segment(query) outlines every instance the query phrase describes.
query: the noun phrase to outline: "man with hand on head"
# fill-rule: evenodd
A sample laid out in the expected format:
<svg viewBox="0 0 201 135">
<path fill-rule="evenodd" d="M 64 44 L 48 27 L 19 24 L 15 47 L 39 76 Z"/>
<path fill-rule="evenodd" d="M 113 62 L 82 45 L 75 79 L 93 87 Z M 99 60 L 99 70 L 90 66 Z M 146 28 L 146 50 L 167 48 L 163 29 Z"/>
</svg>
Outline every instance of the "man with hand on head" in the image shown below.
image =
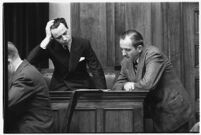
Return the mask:
<svg viewBox="0 0 201 135">
<path fill-rule="evenodd" d="M 95 54 L 88 40 L 71 36 L 71 33 L 64 18 L 56 18 L 56 19 L 49 21 L 46 26 L 46 36 L 40 45 L 36 46 L 29 55 L 27 59 L 33 64 L 40 62 L 41 58 L 46 57 L 51 59 L 54 65 L 54 72 L 51 81 L 50 86 L 50 90 L 59 91 L 71 90 L 88 88 L 92 88 L 91 84 L 90 82 L 91 78 L 89 75 L 87 68 L 88 67 L 93 76 L 93 82 L 95 86 L 93 88 L 102 89 L 106 89 L 106 83 L 104 73 L 100 63 Z"/>
<path fill-rule="evenodd" d="M 188 132 L 188 122 L 191 117 L 192 113 L 192 101 L 187 92 L 184 88 L 181 82 L 176 75 L 175 71 L 173 69 L 172 65 L 166 56 L 157 48 L 153 46 L 144 46 L 143 39 L 141 34 L 135 30 L 129 30 L 120 35 L 120 47 L 122 50 L 122 54 L 124 57 L 121 64 L 121 70 L 119 76 L 112 89 L 115 90 L 133 91 L 138 90 L 148 90 L 149 92 L 146 98 L 144 103 L 146 108 L 150 107 L 151 111 L 146 113 L 150 114 L 153 120 L 155 132 Z"/>
<path fill-rule="evenodd" d="M 9 80 L 8 93 L 8 128 L 8 132 L 15 133 L 52 133 L 53 116 L 52 111 L 50 105 L 49 97 L 48 88 L 45 81 L 42 76 L 37 69 L 30 64 L 27 60 L 22 60 L 19 56 L 17 49 L 12 42 L 8 42 L 8 76 Z"/>
</svg>

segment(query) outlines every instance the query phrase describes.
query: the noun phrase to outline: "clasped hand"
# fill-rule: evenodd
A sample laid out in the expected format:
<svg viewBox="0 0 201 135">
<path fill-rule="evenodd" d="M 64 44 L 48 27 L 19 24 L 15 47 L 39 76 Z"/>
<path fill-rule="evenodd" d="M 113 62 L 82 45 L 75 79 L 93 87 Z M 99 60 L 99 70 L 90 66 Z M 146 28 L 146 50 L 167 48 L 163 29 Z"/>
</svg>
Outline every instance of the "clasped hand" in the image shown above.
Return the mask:
<svg viewBox="0 0 201 135">
<path fill-rule="evenodd" d="M 131 91 L 135 89 L 135 83 L 133 82 L 126 82 L 124 85 L 124 90 L 127 91 Z"/>
</svg>

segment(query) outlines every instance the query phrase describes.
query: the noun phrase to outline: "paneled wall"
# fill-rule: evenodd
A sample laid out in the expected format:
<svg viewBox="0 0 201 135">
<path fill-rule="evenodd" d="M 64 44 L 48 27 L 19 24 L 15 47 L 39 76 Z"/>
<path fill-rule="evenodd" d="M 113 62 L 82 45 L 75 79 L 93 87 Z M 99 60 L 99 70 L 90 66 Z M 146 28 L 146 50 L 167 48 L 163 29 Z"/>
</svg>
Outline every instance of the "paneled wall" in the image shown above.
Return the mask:
<svg viewBox="0 0 201 135">
<path fill-rule="evenodd" d="M 183 50 L 185 55 L 184 56 L 184 63 L 183 67 L 185 72 L 184 77 L 185 83 L 185 87 L 189 92 L 194 100 L 194 106 L 196 114 L 196 120 L 199 120 L 199 5 L 195 3 L 190 4 L 186 3 L 185 3 L 181 6 L 183 6 L 183 16 L 183 34 L 184 38 L 183 45 L 184 46 Z"/>
<path fill-rule="evenodd" d="M 182 50 L 180 49 L 182 44 L 181 36 L 182 34 L 181 29 L 182 25 L 181 20 L 181 3 L 71 3 L 71 16 L 72 34 L 75 36 L 80 36 L 89 39 L 98 57 L 102 64 L 105 68 L 110 67 L 119 66 L 122 58 L 121 53 L 119 46 L 119 35 L 124 31 L 130 29 L 135 29 L 142 33 L 144 38 L 145 45 L 153 45 L 157 46 L 165 52 L 171 60 L 173 64 L 176 68 L 178 75 L 181 76 L 182 54 Z"/>
</svg>

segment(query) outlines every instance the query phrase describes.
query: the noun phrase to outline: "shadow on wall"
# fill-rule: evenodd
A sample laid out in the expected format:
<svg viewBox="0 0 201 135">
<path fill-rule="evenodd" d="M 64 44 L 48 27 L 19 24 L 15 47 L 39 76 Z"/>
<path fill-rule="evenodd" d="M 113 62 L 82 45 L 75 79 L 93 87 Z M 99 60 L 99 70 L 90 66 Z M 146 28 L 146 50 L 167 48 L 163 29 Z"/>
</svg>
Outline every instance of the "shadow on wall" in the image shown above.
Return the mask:
<svg viewBox="0 0 201 135">
<path fill-rule="evenodd" d="M 107 71 L 105 72 L 105 76 L 107 87 L 107 89 L 111 89 L 115 81 L 118 76 L 119 71 Z M 41 71 L 42 74 L 46 81 L 49 87 L 51 79 L 52 78 L 53 70 L 55 69 L 45 69 Z"/>
</svg>

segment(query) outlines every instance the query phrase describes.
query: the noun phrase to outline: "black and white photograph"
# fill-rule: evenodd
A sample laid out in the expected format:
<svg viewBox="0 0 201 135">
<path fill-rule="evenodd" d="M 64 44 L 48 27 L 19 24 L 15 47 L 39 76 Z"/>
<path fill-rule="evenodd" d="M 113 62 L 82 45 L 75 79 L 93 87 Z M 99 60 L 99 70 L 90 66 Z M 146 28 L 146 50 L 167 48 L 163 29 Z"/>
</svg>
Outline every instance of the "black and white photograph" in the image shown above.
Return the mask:
<svg viewBox="0 0 201 135">
<path fill-rule="evenodd" d="M 2 132 L 5 134 L 26 134 L 35 133 L 44 134 L 93 133 L 128 133 L 132 134 L 137 133 L 200 133 L 200 128 L 199 123 L 200 119 L 199 82 L 199 1 L 87 1 L 57 1 L 26 2 L 20 1 L 2 1 L 2 8 L 2 79 Z"/>
</svg>

